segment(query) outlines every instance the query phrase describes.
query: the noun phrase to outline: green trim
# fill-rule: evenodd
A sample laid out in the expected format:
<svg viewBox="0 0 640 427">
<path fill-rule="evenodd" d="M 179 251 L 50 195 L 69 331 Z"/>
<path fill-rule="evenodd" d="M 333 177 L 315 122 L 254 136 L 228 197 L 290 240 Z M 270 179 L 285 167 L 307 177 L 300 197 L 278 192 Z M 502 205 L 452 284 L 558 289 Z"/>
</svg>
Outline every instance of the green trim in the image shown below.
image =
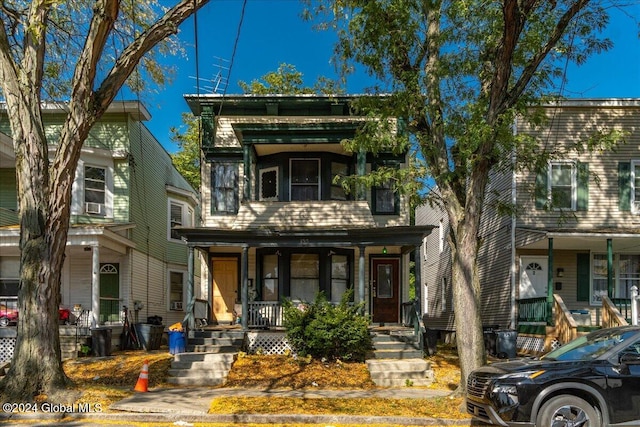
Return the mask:
<svg viewBox="0 0 640 427">
<path fill-rule="evenodd" d="M 589 301 L 590 291 L 590 253 L 578 253 L 576 262 L 577 268 L 577 295 L 576 297 L 577 301 Z"/>
<path fill-rule="evenodd" d="M 524 334 L 535 335 L 539 335 L 546 336 L 546 325 L 541 324 L 537 325 L 520 324 L 517 329 L 519 333 Z"/>
<path fill-rule="evenodd" d="M 546 208 L 548 201 L 548 169 L 544 168 L 537 173 L 535 184 L 535 208 L 540 210 Z"/>
<path fill-rule="evenodd" d="M 577 164 L 577 190 L 576 211 L 588 211 L 589 205 L 589 163 L 579 162 Z"/>
</svg>

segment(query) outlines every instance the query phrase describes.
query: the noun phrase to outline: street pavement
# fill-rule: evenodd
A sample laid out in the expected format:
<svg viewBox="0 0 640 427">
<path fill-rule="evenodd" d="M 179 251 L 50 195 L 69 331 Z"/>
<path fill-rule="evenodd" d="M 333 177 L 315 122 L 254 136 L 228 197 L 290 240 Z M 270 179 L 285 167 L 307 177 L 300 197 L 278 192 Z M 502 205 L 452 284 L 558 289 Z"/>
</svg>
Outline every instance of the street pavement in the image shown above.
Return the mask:
<svg viewBox="0 0 640 427">
<path fill-rule="evenodd" d="M 0 414 L 0 425 L 10 425 L 11 421 L 22 422 L 44 418 L 49 421 L 41 425 L 79 425 L 88 426 L 92 422 L 103 420 L 134 422 L 169 422 L 178 425 L 187 425 L 197 422 L 202 423 L 245 424 L 249 423 L 266 424 L 280 424 L 301 423 L 330 425 L 335 424 L 353 424 L 368 425 L 372 424 L 393 425 L 471 425 L 471 420 L 450 420 L 424 417 L 398 416 L 311 415 L 299 414 L 207 414 L 212 400 L 218 397 L 286 397 L 313 398 L 368 398 L 372 397 L 387 398 L 421 399 L 448 395 L 447 391 L 433 390 L 413 387 L 395 388 L 379 388 L 367 390 L 293 390 L 273 389 L 184 387 L 182 388 L 157 388 L 141 393 L 136 393 L 110 406 L 110 412 L 93 412 L 89 413 L 73 412 L 50 414 L 22 414 L 18 415 Z"/>
</svg>

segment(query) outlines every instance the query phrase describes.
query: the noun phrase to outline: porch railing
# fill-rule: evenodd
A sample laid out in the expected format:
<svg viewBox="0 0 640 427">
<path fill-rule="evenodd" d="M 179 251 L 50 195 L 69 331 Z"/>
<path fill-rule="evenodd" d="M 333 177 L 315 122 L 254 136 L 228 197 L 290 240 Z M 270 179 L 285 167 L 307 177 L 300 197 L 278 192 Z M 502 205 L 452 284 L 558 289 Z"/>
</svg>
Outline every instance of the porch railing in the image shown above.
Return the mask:
<svg viewBox="0 0 640 427">
<path fill-rule="evenodd" d="M 621 299 L 611 299 L 606 296 L 602 296 L 602 327 L 605 328 L 626 325 L 628 325 L 627 317 L 623 315 L 614 301 Z M 626 300 L 629 302 L 629 306 L 630 304 L 630 300 Z M 629 310 L 629 317 L 630 315 L 630 307 Z"/>
<path fill-rule="evenodd" d="M 283 312 L 282 307 L 278 301 L 253 301 L 248 303 L 248 316 L 247 320 L 249 328 L 258 328 L 283 327 L 282 317 L 283 319 Z"/>
<path fill-rule="evenodd" d="M 554 294 L 555 324 L 555 331 L 560 343 L 564 344 L 578 337 L 577 329 L 577 325 L 571 313 L 567 308 L 562 299 L 559 295 Z"/>
<path fill-rule="evenodd" d="M 402 304 L 402 318 L 403 326 L 413 327 L 415 336 L 418 341 L 420 348 L 424 349 L 423 335 L 426 331 L 423 321 L 419 313 L 418 304 L 418 300 L 414 300 Z"/>
<path fill-rule="evenodd" d="M 521 299 L 517 301 L 518 309 L 518 322 L 547 322 L 550 313 L 549 312 L 550 308 L 546 297 L 539 297 L 537 298 Z"/>
<path fill-rule="evenodd" d="M 610 298 L 611 303 L 617 308 L 623 318 L 630 324 L 632 318 L 631 299 L 625 298 Z"/>
</svg>

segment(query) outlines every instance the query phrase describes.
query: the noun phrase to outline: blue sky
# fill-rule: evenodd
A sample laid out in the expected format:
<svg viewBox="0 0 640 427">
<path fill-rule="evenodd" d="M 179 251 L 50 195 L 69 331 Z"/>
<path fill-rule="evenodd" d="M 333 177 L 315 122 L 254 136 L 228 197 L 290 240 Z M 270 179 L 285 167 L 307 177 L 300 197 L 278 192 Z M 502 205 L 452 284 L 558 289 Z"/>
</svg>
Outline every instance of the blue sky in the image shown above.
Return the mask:
<svg viewBox="0 0 640 427">
<path fill-rule="evenodd" d="M 310 85 L 320 76 L 334 77 L 334 66 L 330 63 L 335 37 L 331 33 L 315 31 L 310 23 L 299 18 L 302 7 L 298 0 L 248 0 L 227 89 L 227 94 L 240 93 L 237 81 L 242 80 L 248 82 L 276 69 L 282 63 L 292 64 L 303 73 L 306 83 Z M 572 66 L 568 69 L 568 82 L 565 96 L 577 98 L 640 98 L 640 40 L 638 36 L 638 20 L 640 16 L 640 2 L 633 1 L 634 5 L 628 8 L 625 13 L 614 10 L 606 34 L 614 43 L 614 47 L 606 53 L 592 57 L 580 67 Z M 186 57 L 173 57 L 168 60 L 177 66 L 177 73 L 172 84 L 162 87 L 157 94 L 144 96 L 143 101 L 153 117 L 146 125 L 169 152 L 174 152 L 177 147 L 170 142 L 169 129 L 181 125 L 181 113 L 189 110 L 182 95 L 196 93 L 196 69 L 193 19 L 180 26 L 180 38 L 185 41 Z M 211 93 L 205 86 L 212 85 L 202 80 L 211 79 L 220 71 L 219 65 L 230 65 L 215 58 L 231 60 L 242 8 L 242 0 L 213 0 L 198 12 L 198 73 L 201 79 L 200 93 Z M 347 82 L 347 93 L 362 93 L 372 82 L 361 72 Z"/>
</svg>

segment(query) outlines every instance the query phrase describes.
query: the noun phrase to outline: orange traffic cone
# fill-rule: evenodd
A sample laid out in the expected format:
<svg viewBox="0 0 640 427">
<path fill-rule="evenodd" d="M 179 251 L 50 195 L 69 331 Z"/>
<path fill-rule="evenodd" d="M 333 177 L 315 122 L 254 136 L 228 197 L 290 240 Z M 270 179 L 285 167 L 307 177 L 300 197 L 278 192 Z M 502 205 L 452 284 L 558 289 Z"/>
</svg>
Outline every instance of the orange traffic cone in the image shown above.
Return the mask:
<svg viewBox="0 0 640 427">
<path fill-rule="evenodd" d="M 145 360 L 137 382 L 135 386 L 134 391 L 141 392 L 147 392 L 148 390 L 148 377 L 149 379 L 148 364 L 149 364 L 148 360 Z"/>
</svg>

